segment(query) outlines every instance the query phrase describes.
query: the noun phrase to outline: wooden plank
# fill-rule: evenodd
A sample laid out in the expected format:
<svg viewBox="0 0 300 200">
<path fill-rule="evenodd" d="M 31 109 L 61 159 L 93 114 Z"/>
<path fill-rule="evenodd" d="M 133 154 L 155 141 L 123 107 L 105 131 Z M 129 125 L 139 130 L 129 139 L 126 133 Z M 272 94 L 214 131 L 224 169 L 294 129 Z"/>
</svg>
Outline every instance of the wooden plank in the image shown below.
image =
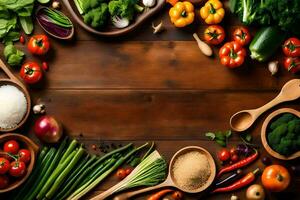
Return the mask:
<svg viewBox="0 0 300 200">
<path fill-rule="evenodd" d="M 46 57 L 34 57 L 27 53 L 27 60 L 48 61 L 50 69 L 45 75 L 45 79 L 43 83 L 36 86 L 36 88 L 65 89 L 83 88 L 106 89 L 187 89 L 212 90 L 279 90 L 285 82 L 294 77 L 283 69 L 279 77 L 272 77 L 266 67 L 267 63 L 260 63 L 254 62 L 250 59 L 247 60 L 245 66 L 232 70 L 221 65 L 218 58 L 209 58 L 204 56 L 199 50 L 195 41 L 168 41 L 146 42 L 127 42 L 115 43 L 100 41 L 79 41 L 72 43 L 66 43 L 58 41 L 52 41 L 52 49 Z M 24 50 L 26 46 L 18 46 Z M 218 49 L 214 49 L 216 56 Z"/>
<path fill-rule="evenodd" d="M 197 91 L 148 91 L 104 90 L 106 91 L 92 90 L 73 91 L 67 90 L 49 90 L 47 91 L 33 91 L 33 102 L 37 102 L 38 99 L 46 104 L 47 113 L 53 115 L 63 122 L 68 132 L 74 136 L 78 136 L 81 132 L 86 138 L 99 138 L 105 140 L 167 140 L 174 139 L 178 140 L 191 139 L 206 139 L 203 134 L 208 131 L 223 130 L 229 129 L 229 120 L 231 115 L 239 110 L 255 108 L 264 104 L 277 95 L 273 92 L 257 93 L 245 93 L 241 92 L 225 93 L 221 93 Z M 284 104 L 280 107 L 285 106 L 294 107 L 299 109 L 299 101 Z M 261 122 L 264 118 L 260 118 L 260 123 L 255 126 L 253 133 L 259 135 Z"/>
</svg>

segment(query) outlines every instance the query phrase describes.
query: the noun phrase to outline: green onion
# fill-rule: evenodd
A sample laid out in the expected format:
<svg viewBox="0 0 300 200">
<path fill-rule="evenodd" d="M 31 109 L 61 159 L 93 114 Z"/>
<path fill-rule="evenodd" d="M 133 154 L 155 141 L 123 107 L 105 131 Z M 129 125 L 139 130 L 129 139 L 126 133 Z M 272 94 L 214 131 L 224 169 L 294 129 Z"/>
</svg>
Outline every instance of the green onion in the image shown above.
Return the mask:
<svg viewBox="0 0 300 200">
<path fill-rule="evenodd" d="M 135 187 L 146 186 L 153 186 L 158 184 L 164 180 L 166 180 L 165 179 L 167 175 L 167 165 L 165 161 L 160 155 L 157 151 L 154 151 L 137 166 L 126 178 L 108 190 L 94 198 L 97 199 L 104 199 L 111 195 L 112 194 L 118 192 Z"/>
<path fill-rule="evenodd" d="M 52 23 L 62 27 L 69 28 L 71 28 L 73 25 L 69 18 L 62 13 L 62 12 L 52 9 L 48 8 L 44 8 L 44 13 L 43 13 L 48 20 L 52 22 Z"/>
<path fill-rule="evenodd" d="M 130 156 L 134 154 L 140 150 L 148 145 L 148 143 L 145 144 L 137 148 L 132 150 L 126 155 L 117 160 L 113 158 L 112 159 L 105 167 L 99 170 L 94 179 L 92 179 L 76 190 L 67 200 L 78 200 L 88 192 L 94 188 L 94 187 L 100 183 L 109 175 L 126 161 Z"/>
</svg>

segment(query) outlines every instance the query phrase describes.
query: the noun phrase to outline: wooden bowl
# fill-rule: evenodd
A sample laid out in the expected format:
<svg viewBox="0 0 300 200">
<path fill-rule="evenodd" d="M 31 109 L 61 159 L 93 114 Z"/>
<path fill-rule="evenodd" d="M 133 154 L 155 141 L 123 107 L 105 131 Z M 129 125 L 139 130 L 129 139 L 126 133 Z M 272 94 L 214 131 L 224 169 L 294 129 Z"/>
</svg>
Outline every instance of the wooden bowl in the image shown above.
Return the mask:
<svg viewBox="0 0 300 200">
<path fill-rule="evenodd" d="M 297 158 L 300 157 L 300 151 L 294 153 L 289 156 L 285 156 L 280 154 L 275 151 L 268 145 L 267 136 L 266 136 L 267 134 L 269 125 L 272 120 L 279 115 L 283 114 L 284 113 L 289 113 L 293 114 L 298 117 L 300 117 L 300 112 L 296 110 L 289 108 L 283 108 L 278 110 L 277 110 L 270 114 L 265 120 L 262 126 L 261 133 L 261 137 L 262 143 L 266 151 L 272 156 L 278 159 L 283 160 L 292 160 Z"/>
<path fill-rule="evenodd" d="M 146 20 L 162 9 L 165 4 L 165 0 L 157 0 L 156 4 L 153 8 L 149 8 L 147 11 L 140 14 L 136 16 L 135 21 L 134 21 L 128 26 L 124 28 L 120 29 L 109 25 L 102 30 L 98 30 L 93 28 L 86 24 L 84 22 L 82 17 L 78 11 L 76 6 L 73 0 L 62 0 L 68 10 L 77 23 L 83 28 L 88 31 L 101 36 L 112 37 L 123 35 L 130 32 L 134 30 Z"/>
<path fill-rule="evenodd" d="M 12 128 L 5 129 L 0 127 L 0 132 L 12 132 L 16 130 L 22 126 L 24 124 L 28 117 L 30 113 L 31 105 L 31 101 L 30 96 L 28 91 L 21 81 L 15 76 L 13 74 L 3 62 L 0 58 L 0 67 L 8 77 L 9 78 L 4 79 L 0 79 L 0 86 L 5 85 L 12 85 L 16 87 L 21 91 L 23 92 L 27 102 L 27 109 L 26 113 L 23 118 L 18 124 L 18 125 Z"/>
<path fill-rule="evenodd" d="M 44 26 L 45 25 L 42 25 L 38 17 L 37 16 L 37 21 L 40 26 L 46 33 L 55 38 L 63 40 L 68 40 L 72 39 L 72 38 L 74 35 L 74 26 L 72 22 L 70 19 L 70 21 L 72 24 L 72 26 L 71 31 L 69 35 L 65 37 L 60 37 L 56 35 L 55 35 L 47 30 Z M 39 15 L 39 12 L 43 12 L 41 11 L 47 7 L 40 7 L 36 12 L 36 16 Z M 56 12 L 58 12 L 64 15 L 64 14 L 59 11 L 56 10 Z M 51 9 L 50 7 L 49 9 Z"/>
<path fill-rule="evenodd" d="M 169 171 L 171 178 L 176 186 L 179 188 L 177 183 L 176 182 L 174 176 L 172 172 L 172 168 L 177 158 L 182 155 L 192 151 L 197 151 L 203 154 L 207 157 L 210 167 L 211 172 L 210 175 L 210 176 L 205 184 L 198 188 L 194 190 L 185 190 L 182 188 L 179 189 L 183 190 L 184 192 L 191 193 L 198 193 L 203 191 L 207 189 L 213 182 L 216 175 L 216 166 L 213 158 L 211 154 L 205 149 L 201 147 L 197 146 L 188 146 L 181 149 L 175 153 L 170 162 L 169 169 L 170 167 Z"/>
<path fill-rule="evenodd" d="M 31 160 L 29 164 L 28 166 L 27 164 L 27 171 L 25 176 L 12 183 L 9 187 L 4 189 L 0 189 L 0 193 L 2 193 L 10 191 L 18 187 L 23 183 L 24 183 L 31 173 L 33 169 L 35 163 L 36 157 L 37 151 L 38 153 L 39 148 L 34 142 L 27 137 L 20 134 L 10 133 L 6 133 L 8 134 L 4 134 L 0 135 L 0 145 L 1 147 L 4 143 L 5 142 L 9 140 L 15 140 L 19 142 L 20 142 L 21 145 L 30 151 L 31 155 Z"/>
</svg>

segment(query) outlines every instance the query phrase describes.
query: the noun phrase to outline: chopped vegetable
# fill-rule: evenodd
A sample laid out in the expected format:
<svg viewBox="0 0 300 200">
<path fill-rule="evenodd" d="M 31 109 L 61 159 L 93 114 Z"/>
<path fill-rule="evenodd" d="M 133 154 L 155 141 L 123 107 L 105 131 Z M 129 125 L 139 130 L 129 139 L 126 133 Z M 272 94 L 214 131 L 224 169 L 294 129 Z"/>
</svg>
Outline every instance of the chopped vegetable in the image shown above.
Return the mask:
<svg viewBox="0 0 300 200">
<path fill-rule="evenodd" d="M 266 27 L 261 29 L 255 34 L 255 35 L 249 47 L 251 54 L 251 58 L 260 61 L 265 61 L 270 57 L 272 56 L 274 52 L 278 49 L 282 43 L 285 37 L 285 34 L 280 30 L 276 27 Z"/>
<path fill-rule="evenodd" d="M 261 170 L 258 168 L 252 172 L 250 172 L 240 179 L 232 184 L 228 186 L 220 188 L 218 188 L 212 191 L 212 193 L 230 192 L 233 191 L 237 190 L 246 186 L 250 184 L 255 180 L 255 175 Z"/>
<path fill-rule="evenodd" d="M 222 2 L 218 0 L 208 0 L 205 4 L 200 10 L 200 15 L 204 21 L 208 24 L 216 24 L 220 23 L 223 19 L 225 14 L 225 10 L 224 10 Z"/>
<path fill-rule="evenodd" d="M 180 28 L 183 27 L 184 27 L 190 24 L 194 21 L 194 16 L 195 16 L 194 12 L 194 8 L 193 4 L 187 1 L 182 1 L 184 2 L 177 2 L 169 11 L 169 16 L 171 21 L 175 26 Z"/>
</svg>

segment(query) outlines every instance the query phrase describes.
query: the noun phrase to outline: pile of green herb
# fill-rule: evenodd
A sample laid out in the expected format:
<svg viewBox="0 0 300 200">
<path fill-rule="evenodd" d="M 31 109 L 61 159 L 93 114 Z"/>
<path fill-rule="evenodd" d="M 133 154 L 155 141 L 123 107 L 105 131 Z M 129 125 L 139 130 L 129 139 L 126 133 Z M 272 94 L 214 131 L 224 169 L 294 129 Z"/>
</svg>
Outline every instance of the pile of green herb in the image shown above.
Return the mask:
<svg viewBox="0 0 300 200">
<path fill-rule="evenodd" d="M 218 131 L 214 133 L 213 132 L 209 132 L 205 133 L 205 136 L 209 138 L 210 140 L 215 141 L 216 141 L 216 143 L 223 147 L 226 147 L 227 145 L 228 140 L 231 136 L 232 134 L 231 130 L 227 130 L 229 131 L 221 132 L 223 131 Z"/>
<path fill-rule="evenodd" d="M 0 0 L 0 40 L 6 45 L 11 44 L 15 41 L 19 41 L 19 30 L 21 26 L 27 35 L 28 34 L 32 33 L 33 29 L 32 14 L 35 0 Z M 9 64 L 13 66 L 20 65 L 23 59 L 24 53 L 20 51 L 17 51 L 18 54 L 15 54 L 15 56 L 9 57 L 5 56 Z M 10 46 L 9 49 L 13 49 Z"/>
<path fill-rule="evenodd" d="M 299 24 L 300 18 L 300 0 L 230 0 L 229 3 L 231 11 L 239 16 L 240 20 L 244 23 L 248 25 L 252 24 L 257 25 L 277 25 L 283 30 L 291 34 L 300 36 L 300 28 Z"/>
</svg>

